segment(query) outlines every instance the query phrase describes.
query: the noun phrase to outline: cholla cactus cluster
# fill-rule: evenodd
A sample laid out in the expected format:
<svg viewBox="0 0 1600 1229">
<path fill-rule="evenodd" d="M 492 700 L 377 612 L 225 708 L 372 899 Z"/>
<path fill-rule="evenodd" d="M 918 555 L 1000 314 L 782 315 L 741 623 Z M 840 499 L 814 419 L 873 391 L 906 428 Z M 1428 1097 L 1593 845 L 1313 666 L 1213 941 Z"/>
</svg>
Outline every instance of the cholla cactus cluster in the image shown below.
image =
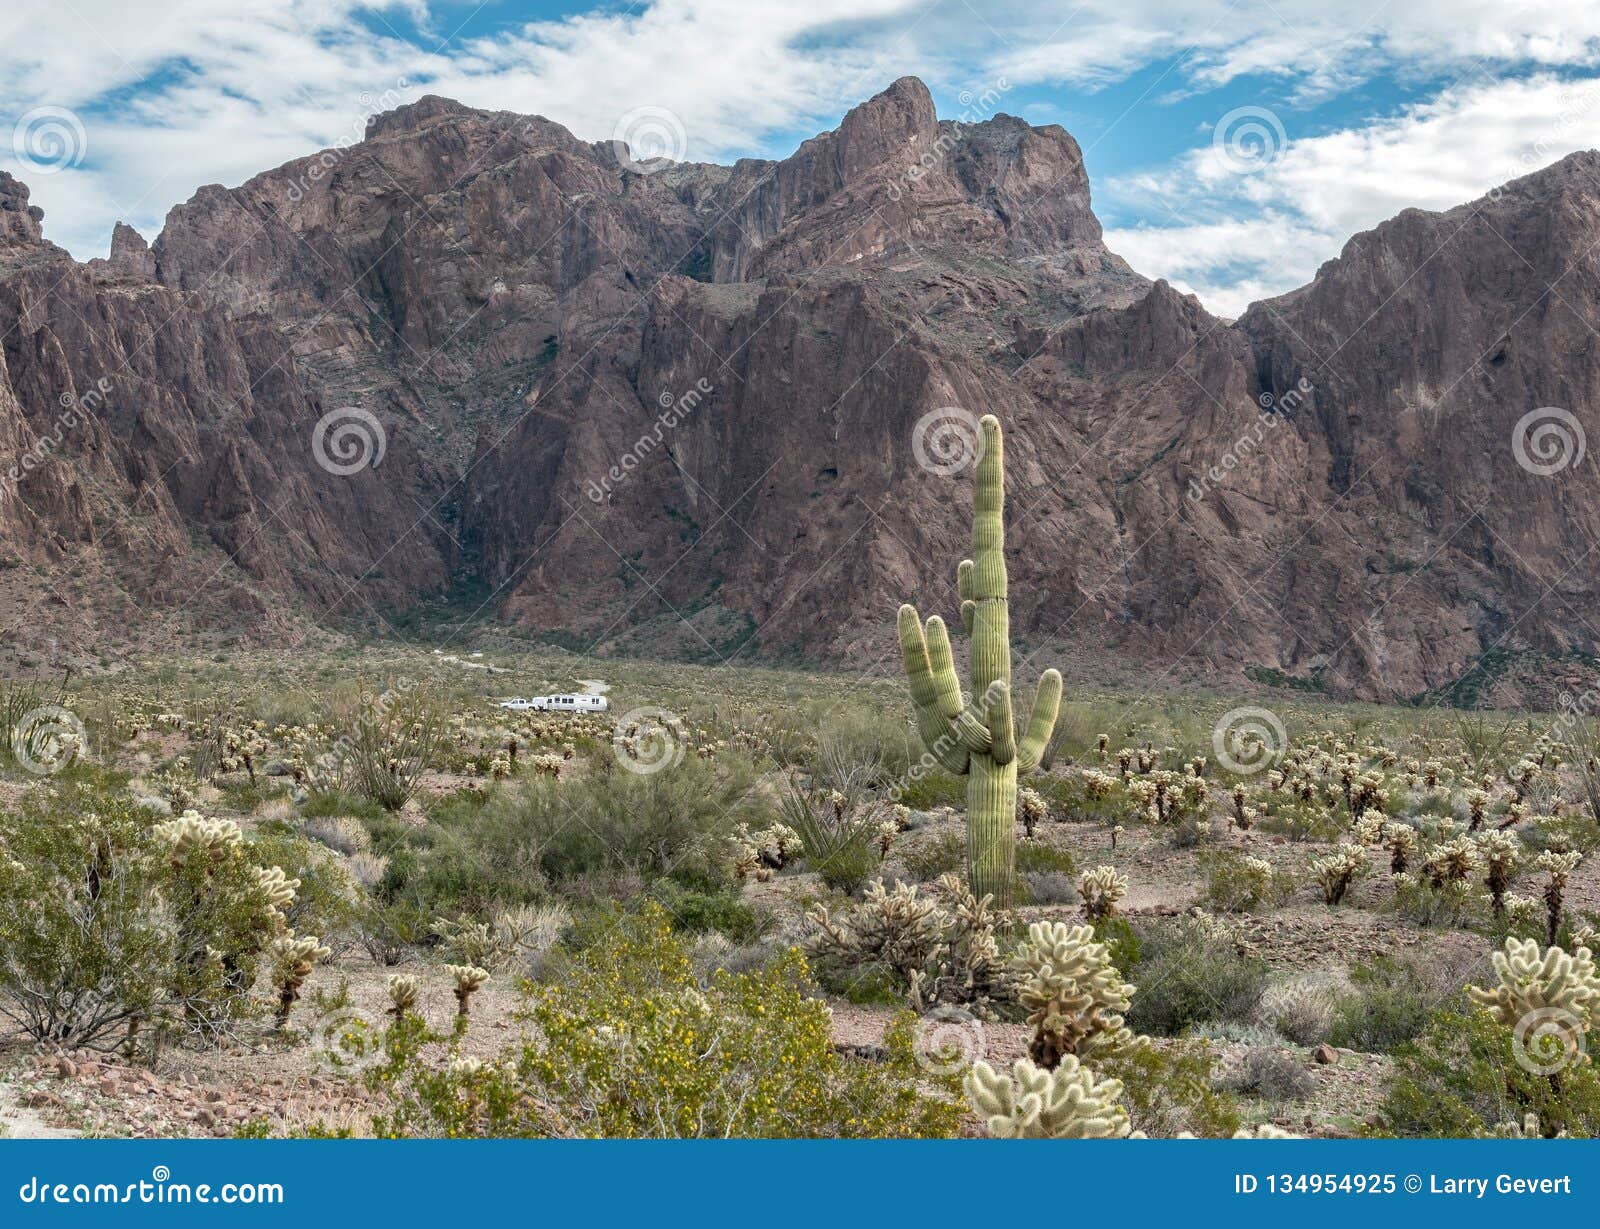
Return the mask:
<svg viewBox="0 0 1600 1229">
<path fill-rule="evenodd" d="M 1018 793 L 1018 817 L 1022 824 L 1026 838 L 1033 838 L 1037 826 L 1049 815 L 1049 807 L 1042 795 L 1029 787 L 1020 787 Z"/>
<path fill-rule="evenodd" d="M 1478 839 L 1479 855 L 1486 874 L 1484 883 L 1490 892 L 1493 912 L 1498 916 L 1505 913 L 1505 897 L 1520 860 L 1521 845 L 1516 838 L 1505 831 L 1496 830 L 1482 833 Z"/>
<path fill-rule="evenodd" d="M 1405 874 L 1418 848 L 1418 839 L 1415 830 L 1408 825 L 1401 823 L 1388 823 L 1383 830 L 1382 844 L 1390 856 L 1390 869 L 1392 874 L 1397 875 Z"/>
<path fill-rule="evenodd" d="M 981 1008 L 1006 993 L 1006 969 L 994 934 L 997 921 L 989 897 L 977 898 L 955 875 L 942 876 L 933 892 L 922 892 L 917 886 L 898 882 L 891 891 L 879 879 L 869 885 L 862 902 L 837 919 L 825 905 L 816 905 L 805 917 L 816 930 L 806 943 L 812 953 L 853 965 L 875 964 L 887 968 L 905 985 L 911 1006 L 918 1011 L 937 1004 L 975 1005 Z"/>
<path fill-rule="evenodd" d="M 408 974 L 395 974 L 388 977 L 387 990 L 391 1005 L 387 1012 L 398 1022 L 415 1011 L 418 998 L 418 985 L 415 977 Z"/>
<path fill-rule="evenodd" d="M 1128 1008 L 1134 987 L 1123 982 L 1105 944 L 1096 940 L 1091 926 L 1056 922 L 1036 922 L 1029 926 L 1028 935 L 1013 959 L 1017 1001 L 1029 1011 L 1028 1022 L 1036 1030 L 1029 1054 L 1039 1066 L 1053 1070 L 1065 1056 L 1085 1057 L 1119 1051 L 1134 1040 L 1121 1015 Z"/>
<path fill-rule="evenodd" d="M 1098 1078 L 1071 1055 L 1066 1055 L 1055 1068 L 1042 1068 L 1027 1059 L 1017 1060 L 1010 1073 L 998 1072 L 984 1061 L 976 1062 L 964 1080 L 967 1097 L 975 1109 L 984 1116 L 989 1134 L 996 1139 L 1108 1139 L 1128 1137 L 1132 1131 L 1128 1114 L 1119 1102 L 1124 1088 L 1118 1079 Z"/>
<path fill-rule="evenodd" d="M 1311 872 L 1321 886 L 1325 902 L 1331 906 L 1340 904 L 1354 879 L 1364 873 L 1367 863 L 1367 852 L 1363 847 L 1346 842 L 1341 844 L 1335 853 L 1313 861 L 1310 867 Z"/>
<path fill-rule="evenodd" d="M 1464 885 L 1478 870 L 1481 860 L 1478 844 L 1470 835 L 1464 835 L 1439 843 L 1429 850 L 1423 864 L 1423 873 L 1434 888 L 1438 889 L 1453 885 Z"/>
<path fill-rule="evenodd" d="M 1080 879 L 1078 887 L 1085 917 L 1090 923 L 1115 915 L 1119 902 L 1126 896 L 1129 885 L 1127 878 L 1110 865 L 1100 865 L 1085 873 Z"/>
<path fill-rule="evenodd" d="M 787 825 L 776 823 L 754 834 L 747 825 L 741 824 L 735 832 L 732 841 L 731 870 L 736 880 L 742 883 L 752 878 L 760 882 L 770 881 L 774 874 L 803 855 L 805 846 L 797 832 Z"/>
<path fill-rule="evenodd" d="M 1600 978 L 1589 948 L 1579 947 L 1572 954 L 1552 945 L 1542 950 L 1536 941 L 1508 938 L 1503 950 L 1493 953 L 1493 965 L 1500 981 L 1492 987 L 1467 986 L 1467 993 L 1473 1001 L 1487 1010 L 1498 1023 L 1513 1029 L 1528 1029 L 1548 1020 L 1575 1039 L 1600 1021 Z M 1573 1044 L 1571 1059 L 1581 1062 L 1586 1058 L 1580 1046 Z"/>
<path fill-rule="evenodd" d="M 1535 860 L 1535 866 L 1548 874 L 1549 878 L 1543 896 L 1546 908 L 1546 942 L 1555 945 L 1560 930 L 1560 926 L 1565 904 L 1565 894 L 1568 878 L 1582 860 L 1582 855 L 1574 851 L 1544 850 Z"/>
</svg>

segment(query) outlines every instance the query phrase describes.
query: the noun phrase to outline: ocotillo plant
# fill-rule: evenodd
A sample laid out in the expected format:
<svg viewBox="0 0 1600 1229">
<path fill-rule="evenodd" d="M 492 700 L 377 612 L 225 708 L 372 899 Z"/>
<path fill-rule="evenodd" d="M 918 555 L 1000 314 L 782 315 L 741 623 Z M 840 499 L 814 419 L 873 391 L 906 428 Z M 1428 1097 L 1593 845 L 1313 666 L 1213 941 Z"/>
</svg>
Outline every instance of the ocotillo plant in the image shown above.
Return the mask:
<svg viewBox="0 0 1600 1229">
<path fill-rule="evenodd" d="M 999 906 L 1009 906 L 1013 888 L 1018 774 L 1036 769 L 1055 726 L 1061 693 L 1061 675 L 1053 668 L 1043 672 L 1025 734 L 1019 739 L 1014 728 L 1010 690 L 1011 664 L 1004 541 L 1004 476 L 1001 426 L 993 415 L 981 419 L 981 450 L 976 469 L 972 558 L 961 561 L 957 573 L 962 622 L 972 641 L 970 698 L 964 696 L 955 673 L 951 643 L 943 619 L 932 615 L 923 626 L 914 605 L 901 605 L 898 617 L 899 634 L 919 732 L 928 751 L 948 772 L 967 776 L 967 857 L 969 881 L 975 896 L 991 895 Z"/>
</svg>

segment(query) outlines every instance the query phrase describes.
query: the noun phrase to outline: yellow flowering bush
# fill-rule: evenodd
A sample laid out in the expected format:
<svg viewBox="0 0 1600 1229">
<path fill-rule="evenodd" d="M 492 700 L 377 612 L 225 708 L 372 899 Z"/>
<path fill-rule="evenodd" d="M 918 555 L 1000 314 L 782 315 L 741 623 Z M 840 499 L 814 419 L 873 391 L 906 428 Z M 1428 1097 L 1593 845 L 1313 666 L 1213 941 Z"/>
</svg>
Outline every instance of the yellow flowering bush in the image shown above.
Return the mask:
<svg viewBox="0 0 1600 1229">
<path fill-rule="evenodd" d="M 373 1087 L 389 1095 L 392 1108 L 374 1122 L 378 1134 L 391 1136 L 766 1137 L 946 1137 L 955 1133 L 962 1105 L 942 1083 L 923 1079 L 913 1057 L 909 1028 L 896 1029 L 883 1064 L 847 1058 L 832 1048 L 829 1008 L 815 996 L 805 959 L 794 950 L 757 974 L 717 973 L 707 985 L 697 982 L 687 949 L 672 932 L 664 910 L 651 903 L 569 963 L 552 984 L 530 987 L 527 1014 L 534 1038 L 507 1050 L 491 1063 L 462 1064 L 446 1036 L 431 1033 L 413 1016 L 401 1021 L 385 1038 L 386 1061 L 368 1075 Z"/>
</svg>

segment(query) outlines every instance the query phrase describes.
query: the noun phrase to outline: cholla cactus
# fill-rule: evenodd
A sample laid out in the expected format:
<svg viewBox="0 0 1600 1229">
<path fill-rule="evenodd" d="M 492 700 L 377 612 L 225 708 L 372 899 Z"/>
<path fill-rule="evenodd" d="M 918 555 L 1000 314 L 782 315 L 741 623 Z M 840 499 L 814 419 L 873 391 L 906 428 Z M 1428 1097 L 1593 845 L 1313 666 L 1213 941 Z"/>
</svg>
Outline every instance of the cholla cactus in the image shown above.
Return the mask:
<svg viewBox="0 0 1600 1229">
<path fill-rule="evenodd" d="M 1390 865 L 1391 873 L 1396 875 L 1405 874 L 1411 858 L 1415 854 L 1418 844 L 1416 832 L 1409 825 L 1398 823 L 1389 823 L 1383 830 L 1383 845 L 1390 855 Z"/>
<path fill-rule="evenodd" d="M 489 970 L 470 965 L 447 965 L 444 970 L 455 980 L 454 993 L 458 1006 L 457 1017 L 464 1018 L 470 1014 L 470 999 L 490 978 Z"/>
<path fill-rule="evenodd" d="M 1478 847 L 1472 837 L 1464 834 L 1451 840 L 1436 845 L 1429 852 L 1423 864 L 1423 872 L 1436 889 L 1451 885 L 1464 884 L 1476 871 L 1480 863 Z"/>
<path fill-rule="evenodd" d="M 1474 832 L 1478 830 L 1484 821 L 1490 800 L 1490 796 L 1486 789 L 1480 788 L 1466 790 L 1465 797 L 1469 807 L 1469 821 L 1468 832 Z"/>
<path fill-rule="evenodd" d="M 949 773 L 967 776 L 967 859 L 969 884 L 977 896 L 990 895 L 1002 908 L 1010 904 L 1014 888 L 1015 838 L 1018 775 L 1037 769 L 1054 729 L 1060 701 L 1061 676 L 1054 668 L 1043 672 L 1025 731 L 1019 736 L 1012 716 L 1011 662 L 1004 539 L 1004 476 L 1002 432 L 998 419 L 986 414 L 980 424 L 982 435 L 975 476 L 972 559 L 961 562 L 957 572 L 962 622 L 972 640 L 970 702 L 962 693 L 945 624 L 935 615 L 924 626 L 914 606 L 902 605 L 898 617 L 899 635 L 919 731 L 927 749 Z"/>
<path fill-rule="evenodd" d="M 194 811 L 188 811 L 177 818 L 155 826 L 151 831 L 155 838 L 168 846 L 171 862 L 176 868 L 193 856 L 213 857 L 242 845 L 242 832 L 235 820 L 208 818 Z"/>
<path fill-rule="evenodd" d="M 1023 786 L 1018 792 L 1018 816 L 1023 825 L 1025 836 L 1030 839 L 1034 836 L 1037 825 L 1048 816 L 1049 808 L 1044 798 L 1037 791 Z"/>
<path fill-rule="evenodd" d="M 418 997 L 418 988 L 415 976 L 396 974 L 388 977 L 387 988 L 391 1003 L 389 1013 L 397 1022 L 415 1010 Z"/>
<path fill-rule="evenodd" d="M 279 991 L 276 1025 L 279 1031 L 286 1027 L 294 1005 L 299 1000 L 301 989 L 313 970 L 316 963 L 327 958 L 332 952 L 315 936 L 296 937 L 287 934 L 278 937 L 268 949 L 272 964 L 272 978 Z"/>
<path fill-rule="evenodd" d="M 1581 861 L 1583 855 L 1574 851 L 1545 850 L 1535 860 L 1535 867 L 1548 873 L 1549 880 L 1544 893 L 1547 919 L 1546 942 L 1554 946 L 1558 935 L 1564 906 L 1564 895 L 1569 875 Z"/>
<path fill-rule="evenodd" d="M 1085 917 L 1091 923 L 1115 914 L 1119 902 L 1127 895 L 1129 880 L 1110 865 L 1100 865 L 1087 872 L 1081 877 L 1078 887 Z"/>
<path fill-rule="evenodd" d="M 1304 1137 L 1282 1129 L 1268 1123 L 1262 1123 L 1252 1128 L 1242 1127 L 1234 1132 L 1232 1138 L 1236 1139 L 1285 1140 L 1300 1139 Z"/>
<path fill-rule="evenodd" d="M 735 877 L 740 883 L 752 877 L 761 882 L 770 881 L 775 873 L 803 854 L 804 848 L 801 838 L 790 826 L 776 823 L 757 833 L 752 833 L 747 825 L 741 824 L 736 830 L 732 839 L 732 869 Z M 886 845 L 882 851 L 887 854 Z"/>
<path fill-rule="evenodd" d="M 1525 937 L 1530 933 L 1543 934 L 1543 907 L 1540 901 L 1531 897 L 1509 892 L 1504 899 L 1504 916 L 1506 925 L 1510 933 Z M 1595 946 L 1582 943 L 1575 932 L 1573 946 Z"/>
<path fill-rule="evenodd" d="M 1095 940 L 1092 928 L 1086 925 L 1071 926 L 1057 922 L 1036 922 L 1029 926 L 1028 937 L 1021 945 L 1011 964 L 1018 978 L 1016 1000 L 1029 1011 L 1028 1022 L 1036 1028 L 1029 1055 L 1039 1066 L 1053 1070 L 1065 1056 L 1087 1057 L 1094 1054 L 1116 1052 L 1132 1042 L 1133 1036 L 1122 1020 L 1135 987 L 1124 983 L 1104 944 Z"/>
<path fill-rule="evenodd" d="M 900 831 L 892 819 L 885 819 L 877 825 L 876 834 L 880 858 L 887 858 L 894 843 Z"/>
<path fill-rule="evenodd" d="M 1484 833 L 1478 839 L 1480 857 L 1486 872 L 1485 885 L 1490 890 L 1492 907 L 1496 915 L 1503 915 L 1505 911 L 1504 899 L 1520 858 L 1520 844 L 1516 838 L 1503 831 L 1496 830 Z"/>
<path fill-rule="evenodd" d="M 1523 1116 L 1521 1120 L 1510 1120 L 1499 1123 L 1492 1131 L 1491 1137 L 1505 1139 L 1545 1139 L 1540 1119 L 1538 1114 L 1530 1111 Z M 1569 1134 L 1565 1129 L 1549 1138 L 1562 1139 L 1568 1138 Z"/>
<path fill-rule="evenodd" d="M 1091 769 L 1084 772 L 1082 777 L 1086 798 L 1091 801 L 1102 801 L 1109 797 L 1119 784 L 1118 778 L 1096 769 Z"/>
<path fill-rule="evenodd" d="M 996 1071 L 985 1062 L 976 1062 L 964 1081 L 968 1101 L 984 1116 L 989 1134 L 994 1138 L 1077 1139 L 1127 1138 L 1132 1129 L 1126 1110 L 1117 1103 L 1124 1089 L 1117 1079 L 1098 1079 L 1072 1055 L 1066 1055 L 1055 1069 L 1044 1069 L 1025 1059 L 1017 1060 L 1009 1075 Z"/>
<path fill-rule="evenodd" d="M 1384 830 L 1387 824 L 1387 816 L 1380 811 L 1370 809 L 1361 813 L 1352 826 L 1351 834 L 1354 841 L 1363 846 L 1378 844 L 1382 839 Z"/>
<path fill-rule="evenodd" d="M 1499 1024 L 1517 1030 L 1518 1043 L 1541 1047 L 1535 1059 L 1583 1062 L 1587 1059 L 1581 1044 L 1582 1035 L 1600 1019 L 1600 978 L 1589 949 L 1581 948 L 1570 954 L 1555 945 L 1541 950 L 1537 941 L 1507 938 L 1503 951 L 1493 953 L 1493 963 L 1500 983 L 1492 988 L 1468 986 L 1465 991 L 1473 1001 L 1487 1010 Z M 1544 1050 L 1553 1041 L 1560 1051 L 1546 1054 Z"/>
<path fill-rule="evenodd" d="M 294 903 L 301 880 L 290 878 L 278 865 L 255 869 L 257 888 L 268 907 L 281 913 Z"/>
<path fill-rule="evenodd" d="M 1337 852 L 1312 862 L 1310 869 L 1321 885 L 1326 903 L 1331 906 L 1336 906 L 1341 902 L 1354 878 L 1364 872 L 1367 862 L 1367 853 L 1363 847 L 1343 842 Z"/>
</svg>

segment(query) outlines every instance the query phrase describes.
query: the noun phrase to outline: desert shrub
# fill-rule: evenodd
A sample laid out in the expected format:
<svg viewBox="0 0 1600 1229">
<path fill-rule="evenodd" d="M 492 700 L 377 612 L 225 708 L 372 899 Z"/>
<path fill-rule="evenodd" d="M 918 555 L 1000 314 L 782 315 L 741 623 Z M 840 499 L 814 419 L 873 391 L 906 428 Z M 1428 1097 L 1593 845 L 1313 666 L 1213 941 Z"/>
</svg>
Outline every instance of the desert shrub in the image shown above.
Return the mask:
<svg viewBox="0 0 1600 1229">
<path fill-rule="evenodd" d="M 1285 872 L 1278 871 L 1266 860 L 1225 849 L 1207 850 L 1201 857 L 1202 868 L 1207 874 L 1206 899 L 1211 906 L 1224 912 L 1244 912 L 1270 906 L 1282 900 L 1292 888 L 1292 877 Z"/>
<path fill-rule="evenodd" d="M 291 929 L 303 934 L 315 934 L 327 940 L 348 936 L 353 926 L 360 903 L 360 894 L 340 861 L 320 845 L 294 835 L 269 834 L 257 836 L 249 845 L 250 857 L 258 864 L 278 867 L 298 883 L 293 900 L 280 911 Z"/>
<path fill-rule="evenodd" d="M 1464 1002 L 1461 987 L 1472 971 L 1459 963 L 1410 955 L 1379 958 L 1350 970 L 1351 987 L 1337 998 L 1327 1040 L 1336 1046 L 1368 1052 L 1388 1052 L 1416 1037 L 1443 1006 Z"/>
<path fill-rule="evenodd" d="M 1137 1032 L 1176 1037 L 1188 1027 L 1203 1021 L 1248 1021 L 1254 1016 L 1267 982 L 1268 968 L 1262 960 L 1239 953 L 1233 941 L 1205 923 L 1186 919 L 1159 922 L 1139 930 L 1140 949 L 1138 962 L 1126 975 L 1138 988 L 1126 1018 Z"/>
<path fill-rule="evenodd" d="M 348 706 L 347 712 L 334 714 L 333 720 L 345 730 L 335 747 L 318 761 L 312 774 L 319 784 L 339 787 L 348 781 L 353 792 L 389 811 L 398 811 L 415 794 L 421 779 L 439 753 L 446 730 L 443 706 L 426 686 L 394 680 L 382 691 L 363 689 Z"/>
<path fill-rule="evenodd" d="M 1019 877 L 1022 903 L 1038 905 L 1075 903 L 1080 897 L 1077 886 L 1071 875 L 1058 871 L 1026 872 Z"/>
<path fill-rule="evenodd" d="M 418 855 L 389 889 L 404 885 L 440 912 L 484 913 L 499 905 L 532 903 L 587 877 L 631 871 L 649 881 L 668 873 L 720 877 L 721 852 L 741 818 L 754 817 L 753 771 L 747 758 L 730 755 L 711 760 L 688 756 L 681 764 L 648 774 L 633 773 L 616 766 L 569 781 L 540 776 L 493 793 L 481 807 L 451 809 L 432 828 L 434 847 Z"/>
<path fill-rule="evenodd" d="M 1054 811 L 1063 821 L 1098 822 L 1106 825 L 1138 823 L 1140 806 L 1120 780 L 1092 770 L 1088 773 L 1044 776 L 1034 783 L 1034 788 L 1051 802 Z"/>
<path fill-rule="evenodd" d="M 1237 1094 L 1274 1102 L 1302 1100 L 1316 1088 L 1316 1081 L 1301 1058 L 1278 1049 L 1252 1049 L 1243 1059 L 1239 1066 L 1221 1078 L 1221 1087 Z"/>
<path fill-rule="evenodd" d="M 1415 1040 L 1402 1044 L 1396 1052 L 1396 1071 L 1381 1112 L 1385 1129 L 1403 1137 L 1461 1138 L 1489 1135 L 1504 1123 L 1521 1123 L 1528 1114 L 1536 1114 L 1543 1134 L 1565 1133 L 1589 1139 L 1600 1133 L 1600 1074 L 1592 1060 L 1567 1067 L 1555 1080 L 1528 1069 L 1518 1057 L 1513 1031 L 1481 1010 L 1451 1006 L 1435 1012 Z"/>
<path fill-rule="evenodd" d="M 719 933 L 735 944 L 752 945 L 770 931 L 775 921 L 770 911 L 747 904 L 735 893 L 727 889 L 708 892 L 682 885 L 671 879 L 662 879 L 653 886 L 650 896 L 666 909 L 676 930 L 690 934 Z"/>
<path fill-rule="evenodd" d="M 125 795 L 69 783 L 30 793 L 16 814 L 0 816 L 0 1009 L 37 1040 L 77 1046 L 132 1045 L 141 1028 L 150 1036 L 215 1036 L 263 1006 L 251 993 L 268 947 L 290 934 L 284 911 L 292 907 L 298 885 L 277 866 L 263 866 L 232 821 L 206 820 L 194 814 L 157 824 Z"/>
<path fill-rule="evenodd" d="M 414 1015 L 397 1024 L 384 1040 L 384 1061 L 370 1073 L 371 1086 L 385 1095 L 390 1107 L 373 1122 L 379 1136 L 522 1137 L 946 1137 L 954 1134 L 962 1112 L 958 1099 L 922 1085 L 907 1024 L 892 1031 L 885 1064 L 848 1059 L 833 1049 L 828 1008 L 816 997 L 803 956 L 792 951 L 757 973 L 716 972 L 704 989 L 697 983 L 690 955 L 659 907 L 651 903 L 629 918 L 599 946 L 579 953 L 552 983 L 532 989 L 526 1008 L 536 1036 L 488 1061 L 433 1058 L 439 1042 Z"/>
<path fill-rule="evenodd" d="M 1017 874 L 1052 872 L 1070 876 L 1075 873 L 1075 861 L 1070 851 L 1062 847 L 1052 845 L 1044 840 L 1018 843 L 1015 853 Z"/>
<path fill-rule="evenodd" d="M 1284 835 L 1295 841 L 1332 841 L 1345 832 L 1350 818 L 1342 811 L 1317 798 L 1307 800 L 1285 794 L 1270 795 L 1269 809 L 1259 815 L 1256 826 L 1265 832 Z"/>
<path fill-rule="evenodd" d="M 966 843 L 964 835 L 958 831 L 947 831 L 930 840 L 910 845 L 901 853 L 901 859 L 916 882 L 931 882 L 946 874 L 963 872 L 966 858 Z"/>
<path fill-rule="evenodd" d="M 945 806 L 960 807 L 966 804 L 966 780 L 934 767 L 912 779 L 908 779 L 896 786 L 895 797 L 898 802 L 912 809 L 926 811 Z"/>
<path fill-rule="evenodd" d="M 1156 1138 L 1172 1137 L 1185 1132 L 1204 1138 L 1228 1138 L 1240 1127 L 1240 1114 L 1231 1097 L 1216 1087 L 1216 1056 L 1204 1041 L 1187 1040 L 1179 1042 L 1135 1045 L 1095 1063 L 1100 1073 L 1123 1081 L 1124 1099 L 1133 1129 Z"/>
<path fill-rule="evenodd" d="M 809 778 L 790 772 L 779 789 L 779 810 L 782 821 L 801 837 L 807 863 L 834 889 L 852 894 L 864 886 L 882 860 L 877 833 L 891 811 L 869 792 L 875 774 L 859 764 L 834 764 L 825 776 L 821 771 Z"/>
<path fill-rule="evenodd" d="M 1331 1029 L 1339 1000 L 1337 991 L 1326 979 L 1304 976 L 1269 986 L 1263 994 L 1258 1010 L 1258 1018 L 1286 1039 L 1304 1046 L 1317 1045 L 1326 1040 Z"/>
<path fill-rule="evenodd" d="M 354 930 L 358 942 L 376 964 L 387 967 L 400 965 L 412 957 L 417 949 L 431 942 L 434 936 L 434 913 L 423 904 L 407 899 L 387 901 L 369 898 L 358 908 L 354 921 Z"/>
</svg>

